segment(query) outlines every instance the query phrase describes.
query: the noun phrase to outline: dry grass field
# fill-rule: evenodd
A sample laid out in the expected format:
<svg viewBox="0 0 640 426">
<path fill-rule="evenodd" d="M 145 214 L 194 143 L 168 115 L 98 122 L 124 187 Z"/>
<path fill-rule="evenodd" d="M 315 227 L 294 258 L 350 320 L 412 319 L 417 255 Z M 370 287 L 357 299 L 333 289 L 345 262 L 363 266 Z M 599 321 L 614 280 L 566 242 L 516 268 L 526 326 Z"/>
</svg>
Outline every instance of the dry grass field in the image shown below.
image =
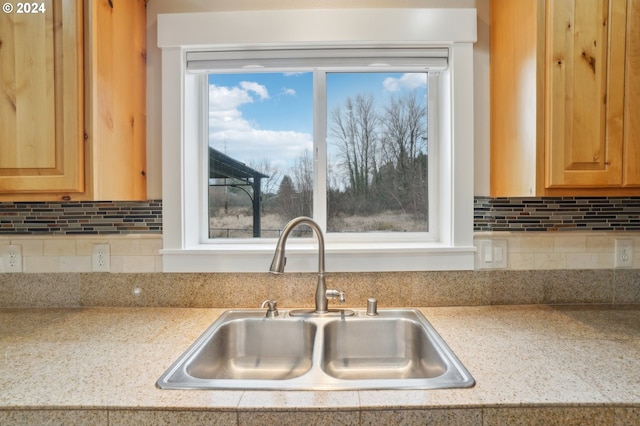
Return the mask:
<svg viewBox="0 0 640 426">
<path fill-rule="evenodd" d="M 411 215 L 400 212 L 387 211 L 379 214 L 368 216 L 347 216 L 330 219 L 328 227 L 329 232 L 427 232 L 427 222 L 417 220 Z M 230 209 L 226 215 L 223 210 L 219 210 L 215 216 L 210 219 L 211 229 L 211 238 L 252 238 L 253 217 L 244 209 Z M 281 229 L 285 226 L 289 219 L 276 214 L 264 214 L 261 221 L 262 229 L 262 237 L 277 238 Z"/>
</svg>

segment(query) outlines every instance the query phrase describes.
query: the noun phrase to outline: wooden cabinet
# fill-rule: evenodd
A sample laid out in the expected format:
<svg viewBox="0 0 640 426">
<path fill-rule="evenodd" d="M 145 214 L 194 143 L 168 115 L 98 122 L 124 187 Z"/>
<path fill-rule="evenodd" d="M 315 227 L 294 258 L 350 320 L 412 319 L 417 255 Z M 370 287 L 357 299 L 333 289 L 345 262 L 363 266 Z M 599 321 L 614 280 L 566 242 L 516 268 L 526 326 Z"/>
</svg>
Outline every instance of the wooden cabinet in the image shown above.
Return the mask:
<svg viewBox="0 0 640 426">
<path fill-rule="evenodd" d="M 623 166 L 623 186 L 640 188 L 640 0 L 629 0 L 627 20 L 625 92 L 623 153 L 624 151 Z"/>
<path fill-rule="evenodd" d="M 146 80 L 146 6 L 144 0 L 51 0 L 45 2 L 45 13 L 32 15 L 0 14 L 0 68 L 1 72 L 0 103 L 0 201 L 97 200 L 133 200 L 146 198 L 146 118 L 145 114 Z"/>
<path fill-rule="evenodd" d="M 87 56 L 90 60 L 86 86 L 89 93 L 86 125 L 89 141 L 88 163 L 92 171 L 86 180 L 95 200 L 146 199 L 146 0 L 92 0 L 87 14 L 89 21 L 86 26 L 89 30 Z"/>
<path fill-rule="evenodd" d="M 45 10 L 37 13 L 17 13 L 18 2 L 12 1 L 7 3 L 13 5 L 14 13 L 0 13 L 0 194 L 33 194 L 41 192 L 49 194 L 78 194 L 84 192 L 83 89 L 83 57 L 82 42 L 83 36 L 82 3 L 74 0 L 44 2 Z"/>
<path fill-rule="evenodd" d="M 621 186 L 624 92 L 625 26 L 626 6 L 624 0 L 555 0 L 546 3 L 547 28 L 546 79 L 547 92 L 546 107 L 547 132 L 546 147 L 546 187 Z"/>
<path fill-rule="evenodd" d="M 638 16 L 639 0 L 491 0 L 491 195 L 496 196 L 602 195 L 640 194 L 640 141 L 638 134 L 640 115 L 637 98 L 638 80 L 639 21 Z"/>
</svg>

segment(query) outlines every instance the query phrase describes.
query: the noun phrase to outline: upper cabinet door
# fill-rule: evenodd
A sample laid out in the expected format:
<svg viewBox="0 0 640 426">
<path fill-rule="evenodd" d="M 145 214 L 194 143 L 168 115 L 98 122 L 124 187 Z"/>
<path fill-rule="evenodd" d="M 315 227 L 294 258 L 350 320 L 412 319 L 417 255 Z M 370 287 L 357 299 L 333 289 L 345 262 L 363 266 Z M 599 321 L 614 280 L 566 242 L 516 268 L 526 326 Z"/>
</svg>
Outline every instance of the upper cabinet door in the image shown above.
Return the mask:
<svg viewBox="0 0 640 426">
<path fill-rule="evenodd" d="M 93 0 L 88 8 L 91 25 L 87 28 L 85 39 L 90 46 L 86 61 L 90 70 L 86 75 L 90 101 L 87 111 L 87 132 L 89 136 L 90 159 L 87 165 L 91 170 L 87 178 L 90 191 L 95 199 L 112 200 L 129 200 L 146 199 L 146 2 L 142 0 Z"/>
<path fill-rule="evenodd" d="M 623 187 L 640 187 L 640 0 L 628 0 L 627 29 L 627 48 L 625 109 L 624 150 L 624 160 Z"/>
<path fill-rule="evenodd" d="M 13 13 L 0 13 L 0 193 L 50 193 L 62 197 L 66 194 L 82 192 L 84 188 L 83 111 L 83 71 L 82 2 L 77 0 L 51 0 L 43 2 L 44 8 L 36 13 L 17 13 L 19 5 L 17 1 L 9 1 L 13 6 Z"/>
<path fill-rule="evenodd" d="M 618 186 L 622 183 L 622 159 L 625 77 L 626 0 L 547 0 L 547 30 L 546 123 L 545 152 L 547 165 L 546 188 L 567 187 L 595 187 Z"/>
</svg>

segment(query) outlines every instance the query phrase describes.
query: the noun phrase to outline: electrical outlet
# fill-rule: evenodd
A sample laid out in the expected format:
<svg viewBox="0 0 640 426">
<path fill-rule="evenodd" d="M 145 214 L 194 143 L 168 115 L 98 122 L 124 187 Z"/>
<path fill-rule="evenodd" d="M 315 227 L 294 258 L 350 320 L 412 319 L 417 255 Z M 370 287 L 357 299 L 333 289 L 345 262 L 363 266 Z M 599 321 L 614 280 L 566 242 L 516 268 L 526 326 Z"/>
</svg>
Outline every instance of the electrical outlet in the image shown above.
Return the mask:
<svg viewBox="0 0 640 426">
<path fill-rule="evenodd" d="M 633 240 L 629 239 L 615 239 L 615 268 L 629 268 L 633 266 Z"/>
<path fill-rule="evenodd" d="M 110 248 L 109 244 L 93 244 L 92 263 L 92 271 L 97 272 L 110 272 Z"/>
<path fill-rule="evenodd" d="M 5 246 L 3 256 L 4 272 L 22 272 L 23 267 L 22 262 L 21 246 L 17 245 L 9 245 Z"/>
</svg>

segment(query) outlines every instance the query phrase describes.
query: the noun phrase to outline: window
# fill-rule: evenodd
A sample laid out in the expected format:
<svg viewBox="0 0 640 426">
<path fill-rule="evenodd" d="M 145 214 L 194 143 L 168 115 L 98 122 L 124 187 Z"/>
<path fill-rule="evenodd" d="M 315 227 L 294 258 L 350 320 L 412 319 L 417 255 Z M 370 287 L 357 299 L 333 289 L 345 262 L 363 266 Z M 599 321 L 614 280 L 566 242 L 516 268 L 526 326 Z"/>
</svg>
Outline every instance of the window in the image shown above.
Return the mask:
<svg viewBox="0 0 640 426">
<path fill-rule="evenodd" d="M 164 271 L 267 271 L 278 233 L 287 221 L 299 215 L 310 215 L 325 229 L 328 271 L 473 269 L 472 223 L 473 201 L 472 158 L 472 43 L 475 39 L 475 9 L 412 9 L 362 10 L 235 12 L 159 16 L 159 44 L 163 49 L 163 127 Z M 289 270 L 314 271 L 316 259 L 315 240 L 302 231 L 298 240 L 288 244 Z M 283 31 L 283 21 L 299 23 L 305 32 Z M 372 30 L 370 23 L 383 20 L 386 30 Z M 190 33 L 187 29 L 206 23 L 206 31 Z M 253 20 L 260 20 L 260 26 L 247 25 Z"/>
<path fill-rule="evenodd" d="M 298 215 L 312 216 L 313 178 L 313 88 L 313 74 L 309 72 L 245 72 L 245 73 L 208 74 L 208 134 L 204 141 L 213 150 L 211 155 L 222 156 L 226 161 L 210 162 L 209 173 L 212 178 L 208 192 L 209 202 L 209 238 L 277 238 L 286 223 Z M 234 161 L 241 164 L 225 172 Z M 302 235 L 298 230 L 291 236 Z"/>
<path fill-rule="evenodd" d="M 383 73 L 334 72 L 326 74 L 327 112 L 325 119 L 327 125 L 326 210 L 327 232 L 371 232 L 428 233 L 430 223 L 434 222 L 434 215 L 429 215 L 429 186 L 433 186 L 428 177 L 429 163 L 429 147 L 434 145 L 428 136 L 428 121 L 428 112 L 433 116 L 436 111 L 428 111 L 428 94 L 436 90 L 428 90 L 429 73 L 425 72 Z"/>
<path fill-rule="evenodd" d="M 207 103 L 208 134 L 205 140 L 209 148 L 209 238 L 277 238 L 288 221 L 300 215 L 314 217 L 329 234 L 336 233 L 424 233 L 422 239 L 434 239 L 427 233 L 435 215 L 429 215 L 428 105 L 428 72 L 349 72 L 309 70 L 294 72 L 266 72 L 208 73 Z M 314 122 L 325 127 L 318 132 L 321 138 L 314 140 Z M 314 111 L 314 104 L 327 106 Z M 302 229 L 297 235 L 310 236 Z"/>
</svg>

